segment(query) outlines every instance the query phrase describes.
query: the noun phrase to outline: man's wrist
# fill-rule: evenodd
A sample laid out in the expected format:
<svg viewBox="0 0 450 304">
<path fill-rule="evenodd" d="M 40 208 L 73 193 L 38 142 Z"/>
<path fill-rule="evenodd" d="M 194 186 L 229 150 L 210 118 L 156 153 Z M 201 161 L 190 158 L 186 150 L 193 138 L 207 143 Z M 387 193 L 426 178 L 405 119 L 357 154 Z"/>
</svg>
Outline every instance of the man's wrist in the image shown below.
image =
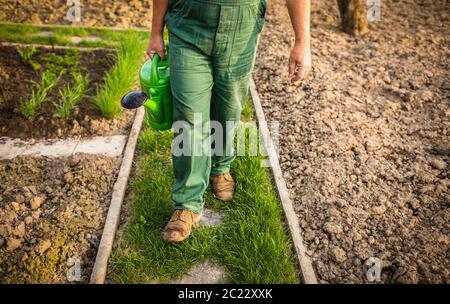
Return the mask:
<svg viewBox="0 0 450 304">
<path fill-rule="evenodd" d="M 310 37 L 296 37 L 295 39 L 295 43 L 293 44 L 298 45 L 310 45 Z"/>
<path fill-rule="evenodd" d="M 163 36 L 164 29 L 164 25 L 162 26 L 160 26 L 152 27 L 151 36 L 153 37 L 158 38 Z"/>
</svg>

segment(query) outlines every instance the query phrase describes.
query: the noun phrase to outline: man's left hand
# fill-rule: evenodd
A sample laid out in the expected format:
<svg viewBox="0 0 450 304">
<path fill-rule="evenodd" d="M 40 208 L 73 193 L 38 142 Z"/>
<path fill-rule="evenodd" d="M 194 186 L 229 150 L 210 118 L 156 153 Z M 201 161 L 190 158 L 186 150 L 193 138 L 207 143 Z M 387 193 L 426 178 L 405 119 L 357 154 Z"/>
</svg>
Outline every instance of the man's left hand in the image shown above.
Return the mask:
<svg viewBox="0 0 450 304">
<path fill-rule="evenodd" d="M 311 54 L 310 43 L 308 42 L 306 43 L 296 43 L 293 48 L 290 55 L 289 62 L 289 74 L 292 82 L 294 82 L 302 80 L 306 77 L 310 70 L 312 65 L 311 60 Z"/>
</svg>

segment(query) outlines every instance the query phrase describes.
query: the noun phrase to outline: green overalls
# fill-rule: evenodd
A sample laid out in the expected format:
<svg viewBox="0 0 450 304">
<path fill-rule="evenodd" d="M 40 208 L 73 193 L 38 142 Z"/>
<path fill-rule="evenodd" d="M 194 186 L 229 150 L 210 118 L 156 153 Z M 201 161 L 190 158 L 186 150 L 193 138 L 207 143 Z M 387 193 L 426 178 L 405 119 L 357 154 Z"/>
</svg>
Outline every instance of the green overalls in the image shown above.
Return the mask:
<svg viewBox="0 0 450 304">
<path fill-rule="evenodd" d="M 251 74 L 260 33 L 263 27 L 266 4 L 266 0 L 171 0 L 165 20 L 169 33 L 169 54 L 171 86 L 173 97 L 173 121 L 185 121 L 191 131 L 192 146 L 199 145 L 194 136 L 194 118 L 200 118 L 202 123 L 217 121 L 223 126 L 223 152 L 211 156 L 210 150 L 203 154 L 181 155 L 172 153 L 174 176 L 172 195 L 176 209 L 182 209 L 200 213 L 203 209 L 203 195 L 208 185 L 209 177 L 229 172 L 231 163 L 235 158 L 232 146 L 235 128 L 226 126 L 227 121 L 238 123 L 244 103 L 247 97 Z M 210 131 L 209 129 L 200 136 L 202 140 L 208 140 Z M 184 130 L 174 128 L 175 139 Z"/>
</svg>

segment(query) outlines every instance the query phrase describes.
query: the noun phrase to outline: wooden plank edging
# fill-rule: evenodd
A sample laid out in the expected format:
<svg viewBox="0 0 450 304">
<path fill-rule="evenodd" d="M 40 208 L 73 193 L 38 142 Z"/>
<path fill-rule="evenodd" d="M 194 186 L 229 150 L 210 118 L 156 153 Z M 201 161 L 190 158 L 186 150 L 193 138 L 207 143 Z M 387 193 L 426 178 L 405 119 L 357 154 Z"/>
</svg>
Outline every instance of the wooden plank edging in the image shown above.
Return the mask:
<svg viewBox="0 0 450 304">
<path fill-rule="evenodd" d="M 258 121 L 259 129 L 262 136 L 264 145 L 268 155 L 270 165 L 282 205 L 287 221 L 301 270 L 301 273 L 304 283 L 309 284 L 317 284 L 317 279 L 312 264 L 311 260 L 306 253 L 306 248 L 303 242 L 298 218 L 294 210 L 292 201 L 291 201 L 285 181 L 283 177 L 277 154 L 267 124 L 255 83 L 252 77 L 250 84 L 250 89 L 252 100 Z"/>
<path fill-rule="evenodd" d="M 125 192 L 132 166 L 136 146 L 145 112 L 143 107 L 140 107 L 136 112 L 134 122 L 129 135 L 118 176 L 113 188 L 113 191 L 100 243 L 98 249 L 90 281 L 91 284 L 102 284 L 104 283 L 107 271 L 108 262 L 112 249 L 116 233 L 120 218 L 120 213 Z"/>
</svg>

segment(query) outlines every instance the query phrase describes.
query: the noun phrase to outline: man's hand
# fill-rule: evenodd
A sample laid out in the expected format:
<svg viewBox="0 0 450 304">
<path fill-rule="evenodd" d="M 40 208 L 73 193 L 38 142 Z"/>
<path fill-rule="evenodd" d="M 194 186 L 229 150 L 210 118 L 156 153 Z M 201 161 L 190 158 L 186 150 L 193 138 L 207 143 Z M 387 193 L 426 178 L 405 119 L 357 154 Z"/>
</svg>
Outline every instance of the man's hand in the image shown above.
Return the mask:
<svg viewBox="0 0 450 304">
<path fill-rule="evenodd" d="M 305 78 L 311 68 L 310 32 L 310 9 L 311 5 L 310 0 L 286 0 L 287 6 L 291 21 L 295 34 L 295 43 L 289 59 L 289 72 L 291 79 L 293 82 L 301 80 Z"/>
<path fill-rule="evenodd" d="M 289 62 L 289 74 L 292 82 L 303 80 L 307 75 L 311 68 L 311 54 L 310 43 L 309 42 L 305 43 L 296 43 L 293 48 L 290 55 Z"/>
<path fill-rule="evenodd" d="M 165 60 L 166 59 L 165 52 L 165 48 L 163 36 L 160 34 L 152 34 L 149 41 L 147 50 L 146 52 L 150 59 L 153 59 L 154 54 L 157 53 L 161 59 L 161 60 Z"/>
<path fill-rule="evenodd" d="M 153 9 L 152 30 L 151 35 L 146 53 L 152 60 L 155 53 L 157 53 L 162 60 L 166 60 L 165 52 L 165 48 L 163 36 L 164 28 L 165 22 L 164 24 L 164 19 L 166 14 L 168 10 L 168 6 L 169 0 L 153 0 Z"/>
</svg>

